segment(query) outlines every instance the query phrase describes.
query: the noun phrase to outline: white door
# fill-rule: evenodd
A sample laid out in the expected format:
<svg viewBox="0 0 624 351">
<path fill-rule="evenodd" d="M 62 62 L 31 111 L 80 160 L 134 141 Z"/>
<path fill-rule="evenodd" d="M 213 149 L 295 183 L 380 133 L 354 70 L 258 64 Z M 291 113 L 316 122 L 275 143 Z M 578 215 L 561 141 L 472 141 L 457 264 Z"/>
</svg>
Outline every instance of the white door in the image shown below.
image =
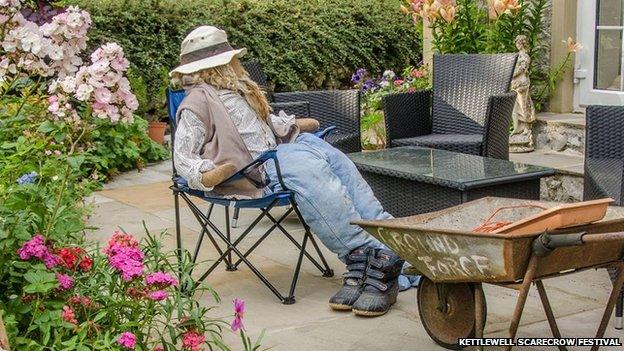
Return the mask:
<svg viewBox="0 0 624 351">
<path fill-rule="evenodd" d="M 576 108 L 592 105 L 624 105 L 624 0 L 578 0 L 577 25 L 577 41 L 585 46 L 576 56 L 575 79 L 577 83 L 576 100 Z"/>
</svg>

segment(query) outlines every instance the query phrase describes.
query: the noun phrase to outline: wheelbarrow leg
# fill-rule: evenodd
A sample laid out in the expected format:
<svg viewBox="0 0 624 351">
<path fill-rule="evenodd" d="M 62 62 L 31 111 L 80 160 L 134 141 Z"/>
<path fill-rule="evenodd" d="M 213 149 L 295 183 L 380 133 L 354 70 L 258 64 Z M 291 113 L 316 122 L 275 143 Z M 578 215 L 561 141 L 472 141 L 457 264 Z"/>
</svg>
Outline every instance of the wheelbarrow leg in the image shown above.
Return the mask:
<svg viewBox="0 0 624 351">
<path fill-rule="evenodd" d="M 538 257 L 534 253 L 531 257 L 527 270 L 523 279 L 521 287 L 519 291 L 519 295 L 512 318 L 509 330 L 509 337 L 513 340 L 515 339 L 525 304 L 527 299 L 531 284 L 535 275 L 537 265 L 538 261 Z M 508 351 L 512 350 L 512 346 L 506 346 L 504 350 Z"/>
<path fill-rule="evenodd" d="M 622 287 L 624 283 L 624 263 L 620 263 L 618 266 L 618 272 L 617 277 L 614 282 L 612 291 L 606 307 L 598 330 L 595 338 L 602 338 L 604 335 L 610 318 L 618 298 L 620 297 Z M 593 346 L 590 351 L 597 351 L 599 348 L 599 346 Z"/>
<path fill-rule="evenodd" d="M 623 318 L 624 310 L 624 291 L 621 291 L 616 304 L 615 321 L 615 329 L 622 330 L 624 327 L 624 322 Z"/>
<path fill-rule="evenodd" d="M 541 280 L 537 280 L 535 283 L 547 318 L 550 327 L 554 338 L 561 338 L 561 334 L 558 328 L 548 297 L 545 289 L 543 284 Z M 566 351 L 568 350 L 564 345 L 559 345 L 558 347 L 560 351 Z"/>
<path fill-rule="evenodd" d="M 481 283 L 475 283 L 474 286 L 475 315 L 475 338 L 483 338 L 483 335 L 485 323 L 485 319 L 483 306 L 485 302 L 484 294 L 483 289 Z M 483 351 L 483 346 L 478 346 L 477 349 L 479 351 Z"/>
</svg>

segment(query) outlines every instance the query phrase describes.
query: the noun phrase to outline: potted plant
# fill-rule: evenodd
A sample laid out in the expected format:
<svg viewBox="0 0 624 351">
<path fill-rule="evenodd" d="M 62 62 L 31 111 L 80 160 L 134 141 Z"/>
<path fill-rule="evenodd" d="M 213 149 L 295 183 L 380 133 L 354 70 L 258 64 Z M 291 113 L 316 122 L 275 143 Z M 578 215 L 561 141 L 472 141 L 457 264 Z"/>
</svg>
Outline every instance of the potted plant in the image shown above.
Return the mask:
<svg viewBox="0 0 624 351">
<path fill-rule="evenodd" d="M 164 138 L 167 126 L 167 123 L 161 121 L 160 116 L 156 115 L 147 115 L 148 122 L 148 134 L 151 139 L 160 144 L 164 144 Z"/>
<path fill-rule="evenodd" d="M 352 82 L 356 88 L 360 90 L 362 95 L 362 110 L 361 125 L 363 138 L 362 142 L 364 150 L 371 150 L 382 149 L 386 147 L 385 134 L 385 125 L 383 107 L 383 97 L 394 93 L 409 92 L 425 89 L 429 87 L 428 69 L 424 64 L 417 67 L 410 66 L 403 70 L 402 77 L 391 70 L 386 70 L 381 76 L 373 77 L 366 69 L 360 68 L 352 75 Z"/>
</svg>

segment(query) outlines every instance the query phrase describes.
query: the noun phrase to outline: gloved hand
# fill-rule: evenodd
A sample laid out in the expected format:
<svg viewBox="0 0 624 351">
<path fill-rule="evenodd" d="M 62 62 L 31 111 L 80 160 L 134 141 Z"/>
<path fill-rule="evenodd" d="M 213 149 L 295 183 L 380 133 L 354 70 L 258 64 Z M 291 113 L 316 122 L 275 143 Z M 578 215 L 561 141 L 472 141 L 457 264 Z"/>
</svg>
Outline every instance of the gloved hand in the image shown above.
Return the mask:
<svg viewBox="0 0 624 351">
<path fill-rule="evenodd" d="M 206 187 L 211 188 L 219 184 L 236 173 L 236 168 L 233 164 L 227 163 L 226 164 L 220 165 L 213 169 L 202 173 L 202 184 Z"/>
<path fill-rule="evenodd" d="M 319 129 L 320 125 L 320 124 L 316 119 L 310 118 L 296 118 L 296 123 L 300 130 L 300 132 L 305 132 L 310 133 L 314 132 Z"/>
</svg>

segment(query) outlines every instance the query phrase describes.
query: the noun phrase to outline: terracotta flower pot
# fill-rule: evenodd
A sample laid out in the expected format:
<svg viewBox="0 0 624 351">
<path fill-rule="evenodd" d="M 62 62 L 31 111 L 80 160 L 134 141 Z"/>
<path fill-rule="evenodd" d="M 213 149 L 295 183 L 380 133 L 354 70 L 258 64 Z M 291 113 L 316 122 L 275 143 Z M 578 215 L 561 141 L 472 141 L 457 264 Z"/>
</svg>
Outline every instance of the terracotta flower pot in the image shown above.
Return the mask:
<svg viewBox="0 0 624 351">
<path fill-rule="evenodd" d="M 148 129 L 148 134 L 151 139 L 160 144 L 164 144 L 164 137 L 167 124 L 168 123 L 162 122 L 149 122 Z"/>
</svg>

